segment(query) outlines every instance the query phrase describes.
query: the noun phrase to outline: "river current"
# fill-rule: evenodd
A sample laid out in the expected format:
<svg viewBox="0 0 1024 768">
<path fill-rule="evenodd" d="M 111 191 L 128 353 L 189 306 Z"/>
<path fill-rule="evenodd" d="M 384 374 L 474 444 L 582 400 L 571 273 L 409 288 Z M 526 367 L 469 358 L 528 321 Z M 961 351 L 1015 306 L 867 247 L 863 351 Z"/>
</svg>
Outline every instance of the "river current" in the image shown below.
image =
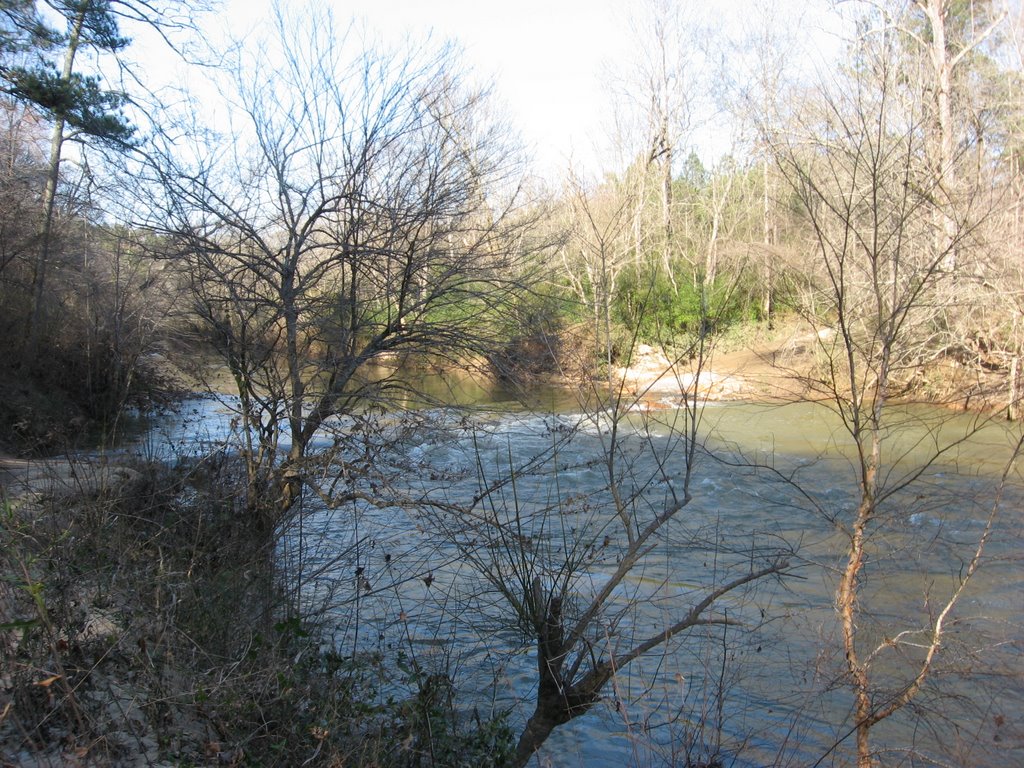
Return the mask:
<svg viewBox="0 0 1024 768">
<path fill-rule="evenodd" d="M 338 434 L 364 432 L 363 450 L 374 453 L 367 490 L 396 500 L 380 507 L 356 500 L 331 509 L 311 496 L 281 540 L 283 573 L 311 611 L 328 617 L 328 638 L 342 653 L 396 669 L 428 670 L 452 679 L 464 713 L 507 711 L 515 729 L 530 715 L 536 683 L 535 652 L 518 627 L 508 601 L 522 573 L 541 575 L 547 585 L 573 563 L 570 596 L 585 605 L 614 571 L 626 544 L 613 514 L 610 484 L 627 497 L 638 522 L 681 500 L 686 479 L 683 410 L 628 414 L 615 426 L 616 463 L 608 468 L 612 421 L 608 414 L 588 414 L 566 399 L 550 400 L 548 411 L 528 411 L 489 392 L 467 409 L 421 408 L 409 416 L 377 413 L 335 423 Z M 688 502 L 608 601 L 605 644 L 616 652 L 670 624 L 709 588 L 772 552 L 787 551 L 789 575 L 725 595 L 714 610 L 729 625 L 697 628 L 632 663 L 609 684 L 603 704 L 552 734 L 542 756 L 552 766 L 687 765 L 720 756 L 724 765 L 849 765 L 852 761 L 852 698 L 842 676 L 840 643 L 832 601 L 847 540 L 840 527 L 856 505 L 857 479 L 852 446 L 834 415 L 821 405 L 721 403 L 702 408 Z M 1015 437 L 1010 426 L 927 408 L 905 408 L 885 443 L 886 484 L 895 491 L 872 529 L 858 625 L 863 640 L 879 650 L 874 673 L 884 695 L 897 695 L 920 664 L 920 634 L 896 648 L 886 640 L 926 627 L 962 578 L 997 503 L 983 563 L 954 609 L 936 668 L 912 706 L 877 726 L 873 736 L 885 765 L 1024 765 L 1024 535 L 1021 475 L 1014 470 L 1000 492 L 1000 480 Z M 197 452 L 229 443 L 233 436 L 231 399 L 194 398 L 149 434 L 149 451 Z M 337 490 L 357 484 L 358 451 L 349 446 L 323 474 L 323 485 Z M 498 487 L 481 500 L 481 488 Z"/>
</svg>

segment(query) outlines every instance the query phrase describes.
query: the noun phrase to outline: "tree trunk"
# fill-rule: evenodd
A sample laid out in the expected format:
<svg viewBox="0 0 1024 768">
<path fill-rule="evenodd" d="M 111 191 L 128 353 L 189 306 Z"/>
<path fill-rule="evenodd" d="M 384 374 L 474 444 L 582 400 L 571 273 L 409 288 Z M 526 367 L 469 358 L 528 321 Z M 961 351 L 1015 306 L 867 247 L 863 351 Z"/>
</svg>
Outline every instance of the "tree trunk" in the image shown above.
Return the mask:
<svg viewBox="0 0 1024 768">
<path fill-rule="evenodd" d="M 556 727 L 568 721 L 561 697 L 556 691 L 554 697 L 549 693 L 543 695 L 539 692 L 536 707 L 519 739 L 513 761 L 513 765 L 517 768 L 527 765 L 532 756 L 540 748 Z"/>
<path fill-rule="evenodd" d="M 957 182 L 957 175 L 953 169 L 956 143 L 953 107 L 953 74 L 966 55 L 990 36 L 1005 17 L 1000 15 L 968 41 L 958 41 L 956 53 L 952 52 L 948 39 L 947 18 L 952 11 L 948 0 L 914 0 L 927 19 L 931 36 L 929 53 L 932 81 L 924 86 L 933 93 L 934 114 L 932 119 L 930 157 L 934 181 L 940 193 L 940 198 L 951 199 Z M 941 265 L 946 272 L 953 272 L 957 266 L 957 257 L 955 237 L 958 227 L 954 217 L 945 210 L 935 212 L 939 219 L 936 237 L 937 254 L 942 256 Z"/>
<path fill-rule="evenodd" d="M 40 236 L 39 250 L 34 267 L 31 307 L 23 358 L 23 364 L 27 367 L 32 367 L 37 359 L 39 339 L 43 320 L 43 307 L 47 269 L 50 257 L 56 190 L 58 183 L 65 123 L 63 119 L 57 119 L 52 134 L 47 178 L 43 196 L 44 215 Z"/>
<path fill-rule="evenodd" d="M 864 532 L 867 516 L 866 509 L 869 503 L 865 498 L 861 503 L 850 546 L 847 564 L 842 574 L 835 604 L 840 617 L 847 672 L 854 690 L 856 726 L 857 768 L 871 768 L 870 729 L 871 704 L 867 672 L 859 658 L 856 640 L 856 606 L 858 590 L 858 577 L 864 562 Z"/>
<path fill-rule="evenodd" d="M 932 160 L 934 180 L 941 194 L 948 195 L 955 180 L 952 171 L 952 163 L 954 143 L 951 99 L 953 63 L 947 48 L 944 0 L 928 0 L 925 10 L 931 31 L 931 57 L 935 106 L 935 113 L 933 121 L 933 155 Z M 941 263 L 944 270 L 951 273 L 955 270 L 957 261 L 954 246 L 955 223 L 945 211 L 939 211 L 940 225 L 937 229 L 937 253 L 944 254 Z"/>
<path fill-rule="evenodd" d="M 772 252 L 774 230 L 771 215 L 768 160 L 766 158 L 763 163 L 763 236 L 764 252 L 763 256 L 765 268 L 764 281 L 762 288 L 762 315 L 771 328 L 773 307 L 774 258 Z"/>
<path fill-rule="evenodd" d="M 55 203 L 66 123 L 62 116 L 58 116 L 52 130 L 46 183 L 43 196 L 44 216 L 40 233 L 40 244 L 33 276 L 32 301 L 22 363 L 26 369 L 35 365 L 43 319 L 43 301 L 46 284 L 46 272 L 49 265 Z M 61 77 L 62 85 L 70 83 L 82 31 L 89 3 L 83 3 L 71 24 Z"/>
<path fill-rule="evenodd" d="M 536 707 L 518 741 L 513 763 L 516 768 L 525 766 L 555 728 L 587 712 L 600 699 L 599 691 L 611 676 L 612 667 L 606 663 L 598 664 L 575 685 L 563 678 L 563 666 L 566 656 L 561 598 L 553 594 L 545 605 L 539 578 L 533 582 L 531 600 L 527 601 L 541 619 L 536 623 L 538 676 L 539 681 Z"/>
<path fill-rule="evenodd" d="M 663 268 L 673 289 L 673 293 L 678 294 L 678 287 L 675 280 L 672 253 L 674 238 L 672 222 L 672 160 L 673 156 L 671 139 L 669 133 L 668 119 L 667 114 L 662 117 L 661 129 L 663 146 L 663 155 L 661 159 L 662 225 L 664 241 L 662 250 Z"/>
<path fill-rule="evenodd" d="M 556 727 L 565 724 L 589 711 L 600 699 L 600 691 L 612 675 L 613 666 L 606 662 L 600 663 L 588 672 L 577 684 L 562 678 L 562 663 L 565 658 L 559 640 L 557 646 L 553 646 L 542 636 L 538 641 L 538 662 L 540 678 L 535 709 L 519 739 L 512 764 L 518 768 L 525 766 L 536 751 L 540 748 Z M 550 656 L 551 651 L 557 651 L 560 655 Z M 557 599 L 552 598 L 552 607 Z"/>
<path fill-rule="evenodd" d="M 1019 403 L 1021 395 L 1020 376 L 1020 355 L 1015 353 L 1011 361 L 1009 380 L 1009 392 L 1007 416 L 1010 421 L 1016 421 L 1019 417 Z"/>
<path fill-rule="evenodd" d="M 730 194 L 733 181 L 732 169 L 725 169 L 726 177 L 724 189 L 719 190 L 719 179 L 721 174 L 717 172 L 713 177 L 710 185 L 711 199 L 711 228 L 708 238 L 702 282 L 705 292 L 712 287 L 717 278 L 717 262 L 718 250 L 717 246 L 725 207 Z"/>
</svg>

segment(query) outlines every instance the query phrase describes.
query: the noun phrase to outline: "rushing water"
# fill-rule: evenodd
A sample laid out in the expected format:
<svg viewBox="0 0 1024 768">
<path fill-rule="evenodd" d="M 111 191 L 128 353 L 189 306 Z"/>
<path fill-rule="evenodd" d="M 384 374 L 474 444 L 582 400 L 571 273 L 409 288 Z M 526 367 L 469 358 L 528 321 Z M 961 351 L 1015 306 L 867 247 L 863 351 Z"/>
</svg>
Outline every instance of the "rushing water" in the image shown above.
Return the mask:
<svg viewBox="0 0 1024 768">
<path fill-rule="evenodd" d="M 547 398 L 558 412 L 528 412 L 514 406 L 503 392 L 462 390 L 455 399 L 476 404 L 472 410 L 421 410 L 415 419 L 377 416 L 374 469 L 389 494 L 418 502 L 377 508 L 356 501 L 331 510 L 310 499 L 283 541 L 281 553 L 311 609 L 324 608 L 333 619 L 334 641 L 346 654 L 375 654 L 386 663 L 409 659 L 454 678 L 466 711 L 511 708 L 516 726 L 529 714 L 536 675 L 534 652 L 518 631 L 496 581 L 510 586 L 526 562 L 546 579 L 583 551 L 570 596 L 584 603 L 613 572 L 625 544 L 612 516 L 608 482 L 613 475 L 638 516 L 657 513 L 681 494 L 684 471 L 678 410 L 629 415 L 616 435 L 620 461 L 611 471 L 603 460 L 610 446 L 609 418 L 588 417 L 558 398 Z M 706 588 L 767 549 L 792 549 L 790 576 L 725 596 L 717 610 L 736 624 L 693 632 L 631 664 L 607 690 L 608 704 L 555 731 L 544 751 L 553 766 L 684 763 L 687 750 L 697 760 L 719 745 L 729 765 L 849 765 L 852 745 L 851 698 L 840 677 L 837 626 L 831 603 L 844 553 L 844 536 L 832 522 L 848 519 L 857 500 L 852 446 L 835 417 L 820 405 L 708 404 L 701 416 L 702 443 L 690 489 L 693 497 L 609 601 L 606 644 L 620 648 L 679 617 Z M 876 642 L 927 624 L 966 568 L 987 522 L 1014 435 L 1006 426 L 926 408 L 907 408 L 884 445 L 889 484 L 914 481 L 886 502 L 884 517 L 874 526 L 863 588 L 859 632 Z M 1024 762 L 1024 690 L 1021 622 L 1024 612 L 1020 475 L 1010 475 L 981 568 L 957 607 L 934 676 L 909 709 L 876 727 L 875 738 L 887 764 L 910 764 L 909 747 L 957 765 L 993 766 Z M 150 438 L 151 450 L 199 451 L 231 437 L 231 407 L 209 398 L 194 400 Z M 880 653 L 875 674 L 898 690 L 920 657 L 913 651 Z M 479 518 L 461 517 L 444 504 L 466 504 L 486 484 L 506 476 L 517 466 L 516 480 L 474 507 Z"/>
</svg>

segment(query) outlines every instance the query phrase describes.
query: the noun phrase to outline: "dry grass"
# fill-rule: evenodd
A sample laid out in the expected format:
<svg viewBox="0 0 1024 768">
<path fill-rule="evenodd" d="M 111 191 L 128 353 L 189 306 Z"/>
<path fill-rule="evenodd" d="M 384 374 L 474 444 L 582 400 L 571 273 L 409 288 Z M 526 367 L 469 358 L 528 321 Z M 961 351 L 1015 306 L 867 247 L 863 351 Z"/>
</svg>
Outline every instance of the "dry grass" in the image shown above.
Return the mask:
<svg viewBox="0 0 1024 768">
<path fill-rule="evenodd" d="M 401 766 L 458 765 L 464 756 L 475 766 L 498 765 L 511 736 L 502 720 L 457 725 L 448 681 L 426 674 L 399 681 L 385 679 L 379 659 L 345 657 L 320 643 L 314 617 L 299 617 L 278 590 L 272 539 L 258 540 L 237 509 L 236 474 L 230 462 L 206 460 L 170 467 L 156 463 L 106 467 L 93 463 L 16 464 L 4 474 L 0 547 L 0 765 L 38 766 L 65 765 L 364 765 Z"/>
</svg>

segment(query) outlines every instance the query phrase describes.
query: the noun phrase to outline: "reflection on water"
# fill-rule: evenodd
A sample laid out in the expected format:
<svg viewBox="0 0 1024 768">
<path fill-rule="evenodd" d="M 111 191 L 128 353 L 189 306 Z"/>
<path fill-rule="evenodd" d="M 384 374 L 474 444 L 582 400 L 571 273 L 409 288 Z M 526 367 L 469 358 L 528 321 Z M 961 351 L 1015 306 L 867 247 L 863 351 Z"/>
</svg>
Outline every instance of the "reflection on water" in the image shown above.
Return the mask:
<svg viewBox="0 0 1024 768">
<path fill-rule="evenodd" d="M 555 732 L 545 753 L 552 765 L 616 766 L 700 757 L 696 743 L 719 745 L 741 765 L 849 765 L 852 702 L 841 681 L 832 599 L 845 549 L 845 535 L 830 522 L 850 515 L 857 482 L 850 468 L 851 445 L 834 413 L 813 404 L 770 406 L 728 402 L 704 408 L 701 433 L 709 451 L 699 453 L 692 502 L 672 523 L 632 576 L 613 593 L 609 611 L 617 612 L 603 641 L 616 648 L 665 626 L 752 547 L 793 546 L 798 552 L 794 577 L 727 597 L 721 608 L 736 625 L 695 632 L 625 669 L 607 693 L 608 705 Z M 605 422 L 583 417 L 565 393 L 532 393 L 551 408 L 524 412 L 510 392 L 451 377 L 419 383 L 433 397 L 475 406 L 471 415 L 443 408 L 418 414 L 423 426 L 387 433 L 388 462 L 398 470 L 392 488 L 419 503 L 379 508 L 358 501 L 332 510 L 305 499 L 300 529 L 287 532 L 281 557 L 302 563 L 308 604 L 332 606 L 336 643 L 347 653 L 377 650 L 385 660 L 403 652 L 456 678 L 467 711 L 516 706 L 515 718 L 527 716 L 536 676 L 534 656 L 494 584 L 515 584 L 509 557 L 523 557 L 544 571 L 574 557 L 584 564 L 570 596 L 582 602 L 608 580 L 622 551 L 609 509 Z M 943 446 L 940 458 L 911 486 L 889 499 L 872 532 L 873 545 L 864 575 L 862 633 L 881 642 L 902 630 L 926 626 L 940 600 L 955 587 L 984 527 L 1012 437 L 1008 426 L 928 408 L 909 408 L 885 444 L 893 484 Z M 916 748 L 955 764 L 1003 766 L 1021 757 L 1024 699 L 1021 665 L 1024 582 L 1020 476 L 1014 474 L 981 569 L 955 614 L 935 680 L 922 690 L 916 707 L 876 727 L 878 747 Z M 682 488 L 678 411 L 629 415 L 620 481 L 640 514 L 663 509 Z M 160 434 L 180 448 L 224 441 L 231 434 L 231 404 L 202 398 L 185 406 L 185 422 L 167 423 Z M 466 504 L 486 484 L 528 464 L 513 483 L 474 509 L 475 518 L 458 517 L 447 504 Z M 881 653 L 876 670 L 898 690 L 920 655 Z M 487 521 L 514 519 L 514 538 L 496 536 Z M 894 750 L 883 761 L 898 764 L 903 758 Z"/>
<path fill-rule="evenodd" d="M 562 412 L 578 406 L 578 397 L 567 389 L 548 385 L 518 386 L 498 380 L 488 372 L 480 372 L 471 368 L 419 369 L 412 370 L 379 365 L 366 367 L 361 373 L 362 382 L 391 382 L 396 388 L 387 392 L 390 407 L 414 408 L 455 406 L 465 408 L 484 408 L 491 411 L 527 408 L 540 412 Z"/>
</svg>

